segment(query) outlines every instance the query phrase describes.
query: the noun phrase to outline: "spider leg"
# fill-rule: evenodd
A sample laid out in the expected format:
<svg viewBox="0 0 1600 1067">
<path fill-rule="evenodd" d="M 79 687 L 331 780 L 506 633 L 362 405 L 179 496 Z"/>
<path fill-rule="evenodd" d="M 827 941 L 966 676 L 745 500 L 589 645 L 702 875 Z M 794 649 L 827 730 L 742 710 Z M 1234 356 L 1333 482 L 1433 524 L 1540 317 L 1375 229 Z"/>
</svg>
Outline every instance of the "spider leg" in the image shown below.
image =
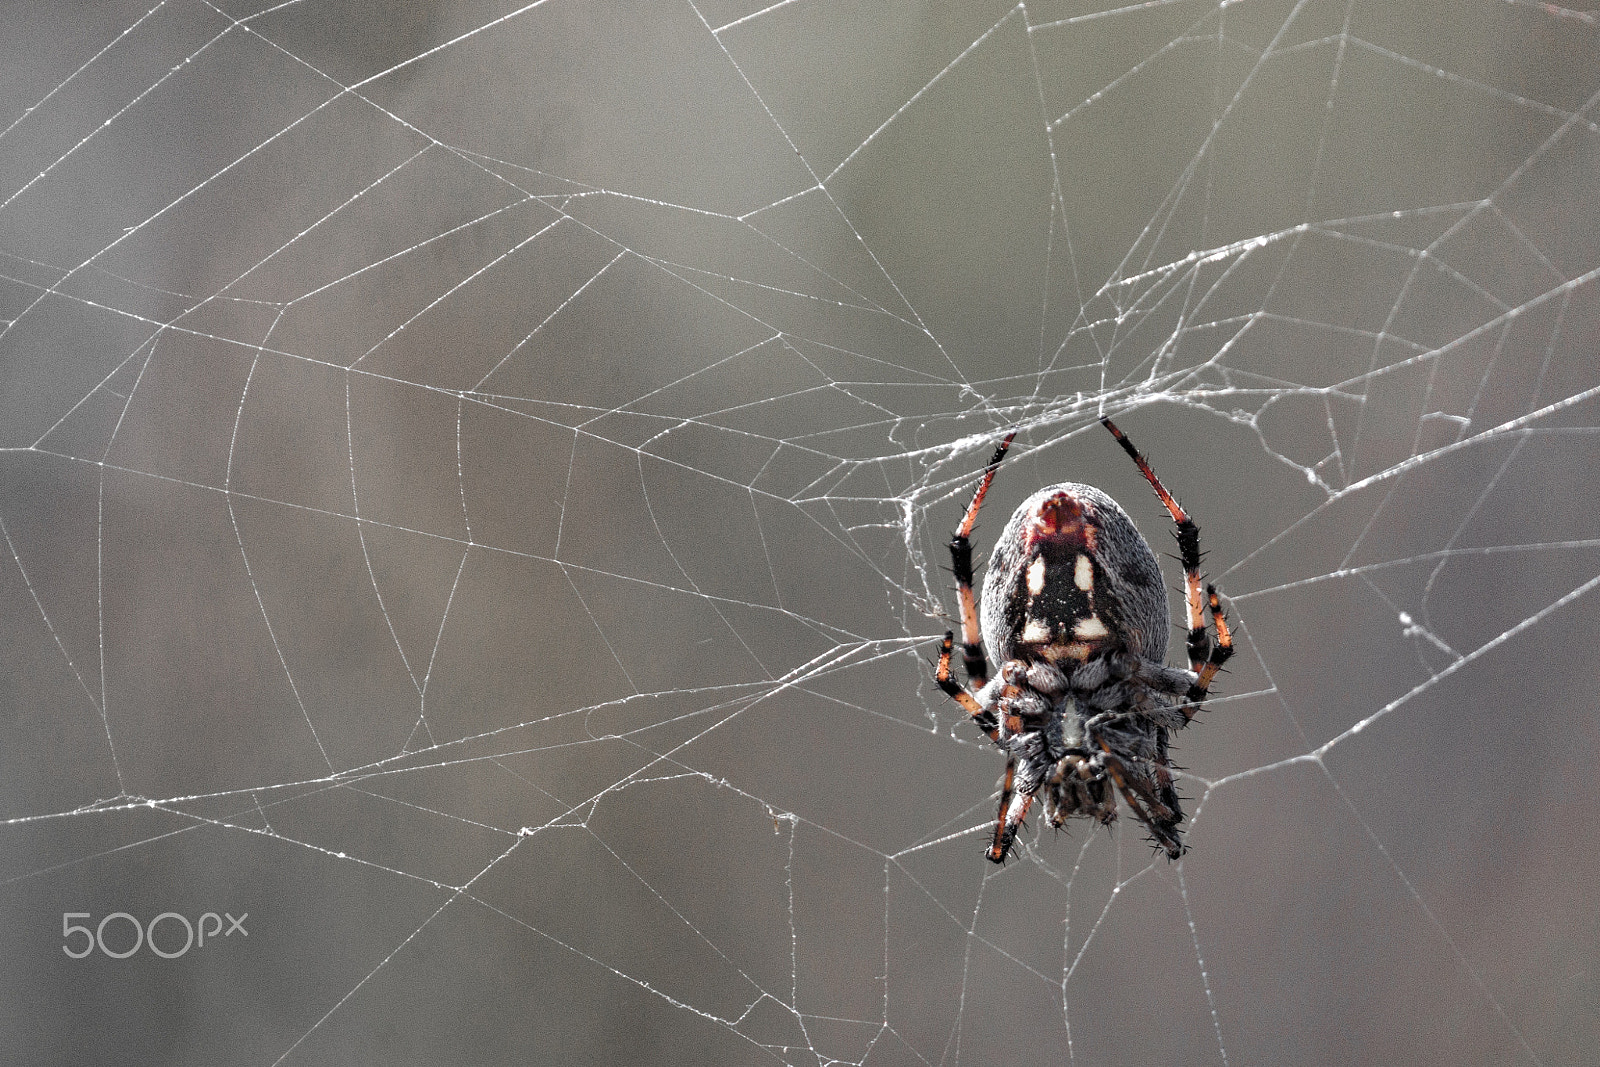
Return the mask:
<svg viewBox="0 0 1600 1067">
<path fill-rule="evenodd" d="M 957 584 L 965 672 L 970 686 L 980 688 L 988 682 L 988 667 L 983 649 L 981 631 L 973 587 L 972 546 L 970 538 L 984 499 L 999 466 L 1016 435 L 1015 430 L 1004 438 L 997 447 L 961 523 L 949 543 L 952 556 L 952 567 Z"/>
<path fill-rule="evenodd" d="M 1002 787 L 993 842 L 986 853 L 986 858 L 999 865 L 1004 862 L 1014 842 L 1018 830 L 1032 805 L 1035 794 L 1031 792 L 1017 792 L 1016 787 L 1017 767 L 1016 758 L 1010 757 L 1007 762 Z"/>
<path fill-rule="evenodd" d="M 1176 822 L 1176 813 L 1156 795 L 1146 780 L 1134 772 L 1118 757 L 1107 752 L 1103 761 L 1109 776 L 1132 805 L 1136 800 L 1135 809 L 1142 819 L 1156 819 L 1168 824 Z"/>
<path fill-rule="evenodd" d="M 936 675 L 936 685 L 972 716 L 975 722 L 991 740 L 998 741 L 997 724 L 994 714 L 984 709 L 977 699 L 954 679 L 951 672 L 951 659 L 953 648 L 953 633 L 947 631 L 941 644 Z"/>
<path fill-rule="evenodd" d="M 1146 459 L 1119 428 L 1107 418 L 1100 421 L 1115 437 L 1125 452 L 1131 457 L 1154 490 L 1176 524 L 1181 561 L 1184 568 L 1187 616 L 1187 634 L 1186 645 L 1191 670 L 1200 671 L 1208 658 L 1210 643 L 1205 626 L 1204 605 L 1199 570 L 1201 559 L 1198 526 L 1161 483 Z"/>
<path fill-rule="evenodd" d="M 1233 653 L 1234 649 L 1231 632 L 1216 589 L 1212 584 L 1206 587 L 1208 609 L 1212 623 L 1217 632 L 1217 638 L 1203 666 L 1199 667 L 1197 680 L 1190 687 L 1186 695 L 1187 706 L 1183 710 L 1187 718 L 1191 719 L 1197 714 L 1208 695 L 1209 687 L 1216 675 Z"/>
<path fill-rule="evenodd" d="M 1107 772 L 1135 814 L 1148 828 L 1158 844 L 1167 854 L 1170 859 L 1177 859 L 1184 853 L 1184 847 L 1178 834 L 1177 825 L 1182 815 L 1168 806 L 1152 792 L 1148 783 L 1129 769 L 1119 758 L 1107 752 L 1104 762 Z"/>
<path fill-rule="evenodd" d="M 1161 800 L 1174 814 L 1173 824 L 1183 822 L 1184 814 L 1171 771 L 1172 766 L 1168 751 L 1169 733 L 1165 726 L 1157 728 L 1158 757 L 1153 766 L 1153 780 Z"/>
</svg>

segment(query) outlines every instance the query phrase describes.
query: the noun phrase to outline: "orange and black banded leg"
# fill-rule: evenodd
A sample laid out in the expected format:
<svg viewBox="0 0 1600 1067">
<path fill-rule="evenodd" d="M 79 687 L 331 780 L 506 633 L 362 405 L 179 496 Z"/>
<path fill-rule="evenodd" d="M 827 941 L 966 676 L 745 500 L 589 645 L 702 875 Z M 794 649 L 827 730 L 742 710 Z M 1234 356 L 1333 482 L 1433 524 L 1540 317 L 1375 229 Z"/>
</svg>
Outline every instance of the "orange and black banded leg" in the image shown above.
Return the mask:
<svg viewBox="0 0 1600 1067">
<path fill-rule="evenodd" d="M 1196 681 L 1189 689 L 1185 698 L 1188 705 L 1184 710 L 1187 718 L 1192 719 L 1199 711 L 1208 694 L 1209 688 L 1216 675 L 1234 652 L 1232 635 L 1216 589 L 1213 585 L 1206 585 L 1207 603 L 1211 622 L 1217 633 L 1217 639 L 1203 665 L 1198 668 Z"/>
<path fill-rule="evenodd" d="M 1199 672 L 1208 660 L 1211 642 L 1206 630 L 1200 571 L 1201 557 L 1198 526 L 1161 483 L 1145 457 L 1136 449 L 1126 435 L 1109 420 L 1104 418 L 1100 421 L 1115 437 L 1125 452 L 1131 457 L 1154 490 L 1176 524 L 1181 563 L 1185 572 L 1185 590 L 1187 633 L 1186 646 L 1191 670 Z"/>
<path fill-rule="evenodd" d="M 986 858 L 999 865 L 1004 862 L 1035 798 L 1034 794 L 1018 795 L 1015 790 L 1016 778 L 1016 762 L 1014 758 L 1008 758 L 1003 781 L 993 842 L 986 853 Z"/>
<path fill-rule="evenodd" d="M 973 695 L 952 678 L 951 661 L 953 649 L 953 633 L 947 631 L 941 644 L 936 674 L 936 685 L 971 715 L 976 724 L 993 740 L 998 741 L 997 722 L 993 713 L 985 710 Z"/>
<path fill-rule="evenodd" d="M 952 556 L 952 567 L 957 584 L 964 666 L 969 686 L 975 689 L 981 688 L 989 681 L 988 668 L 983 649 L 981 631 L 973 585 L 972 542 L 970 538 L 983 502 L 999 466 L 1016 435 L 1014 431 L 1005 437 L 997 447 L 961 523 L 949 543 Z"/>
</svg>

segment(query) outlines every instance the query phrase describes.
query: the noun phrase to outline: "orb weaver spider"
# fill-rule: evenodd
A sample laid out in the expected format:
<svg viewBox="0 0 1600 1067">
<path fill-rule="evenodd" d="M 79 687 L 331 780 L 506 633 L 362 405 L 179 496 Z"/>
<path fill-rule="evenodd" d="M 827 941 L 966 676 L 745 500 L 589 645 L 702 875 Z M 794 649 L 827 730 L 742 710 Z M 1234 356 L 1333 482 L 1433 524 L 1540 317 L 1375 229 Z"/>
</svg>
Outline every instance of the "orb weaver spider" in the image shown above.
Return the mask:
<svg viewBox="0 0 1600 1067">
<path fill-rule="evenodd" d="M 1214 679 L 1233 652 L 1232 636 L 1216 587 L 1201 582 L 1199 528 L 1158 479 L 1147 460 L 1109 419 L 1100 420 L 1142 472 L 1173 519 L 1185 578 L 1188 670 L 1165 665 L 1169 618 L 1157 557 L 1122 508 L 1107 494 L 1089 485 L 1064 481 L 1037 491 L 1017 508 L 1001 533 L 989 560 L 980 603 L 973 594 L 972 534 L 981 506 L 1015 433 L 999 444 L 950 544 L 958 594 L 965 687 L 952 677 L 953 631 L 944 634 L 935 680 L 1006 755 L 996 826 L 986 858 L 1003 864 L 1036 797 L 1042 793 L 1047 820 L 1059 830 L 1071 816 L 1083 815 L 1108 826 L 1116 819 L 1118 792 L 1149 831 L 1154 845 L 1175 860 L 1185 851 L 1180 824 L 1185 818 L 1174 783 L 1167 745 L 1170 733 L 1187 725 L 1200 711 Z M 1000 664 L 998 676 L 990 679 L 989 660 Z"/>
</svg>

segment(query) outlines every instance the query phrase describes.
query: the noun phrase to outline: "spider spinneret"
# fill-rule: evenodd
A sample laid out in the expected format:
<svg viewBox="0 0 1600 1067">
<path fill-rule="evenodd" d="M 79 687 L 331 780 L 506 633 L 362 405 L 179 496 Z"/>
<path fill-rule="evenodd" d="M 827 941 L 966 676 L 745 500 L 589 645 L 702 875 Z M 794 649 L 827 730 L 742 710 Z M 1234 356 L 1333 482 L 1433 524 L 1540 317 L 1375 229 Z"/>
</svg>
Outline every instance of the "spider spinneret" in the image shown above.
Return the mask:
<svg viewBox="0 0 1600 1067">
<path fill-rule="evenodd" d="M 1174 860 L 1183 854 L 1182 807 L 1173 782 L 1167 738 L 1198 715 L 1215 676 L 1233 652 L 1232 637 L 1215 587 L 1201 584 L 1199 528 L 1160 482 L 1144 457 L 1109 419 L 1101 419 L 1159 496 L 1175 523 L 1185 579 L 1188 669 L 1166 666 L 1168 614 L 1159 566 L 1151 548 L 1118 503 L 1094 487 L 1069 481 L 1046 487 L 1026 499 L 1011 516 L 992 551 L 979 605 L 973 591 L 972 536 L 980 507 L 1016 432 L 1001 441 L 950 544 L 957 586 L 966 687 L 952 678 L 953 632 L 944 636 L 935 677 L 939 687 L 960 704 L 1007 757 L 994 836 L 986 854 L 992 862 L 1003 863 L 1036 797 L 1043 793 L 1047 820 L 1059 830 L 1071 816 L 1084 815 L 1106 826 L 1116 819 L 1118 792 L 1150 832 L 1152 842 Z M 989 678 L 989 661 L 1000 664 L 998 677 Z"/>
</svg>

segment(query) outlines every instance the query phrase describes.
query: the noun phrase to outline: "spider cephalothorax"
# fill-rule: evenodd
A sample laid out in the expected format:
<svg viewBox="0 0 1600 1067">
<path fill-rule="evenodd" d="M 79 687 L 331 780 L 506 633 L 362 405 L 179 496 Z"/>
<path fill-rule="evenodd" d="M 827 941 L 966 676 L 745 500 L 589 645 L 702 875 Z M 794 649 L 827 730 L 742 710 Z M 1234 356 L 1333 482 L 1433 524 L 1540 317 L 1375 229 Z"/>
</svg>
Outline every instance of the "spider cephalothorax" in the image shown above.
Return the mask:
<svg viewBox="0 0 1600 1067">
<path fill-rule="evenodd" d="M 1150 831 L 1154 843 L 1174 859 L 1184 852 L 1179 823 L 1184 819 L 1167 752 L 1169 731 L 1184 727 L 1199 711 L 1213 678 L 1232 652 L 1232 639 L 1215 587 L 1201 585 L 1198 528 L 1157 479 L 1147 462 L 1110 420 L 1101 420 L 1143 472 L 1174 520 L 1184 569 L 1190 670 L 1165 666 L 1167 627 L 1166 597 L 1156 556 L 1119 505 L 1095 487 L 1067 482 L 1046 487 L 1025 500 L 1008 521 L 990 557 L 980 608 L 972 592 L 971 534 L 986 493 L 1015 433 L 1000 443 L 951 543 L 960 607 L 963 656 L 969 687 L 956 683 L 951 672 L 954 633 L 944 635 L 936 681 L 1008 756 L 995 832 L 987 857 L 1003 863 L 1035 798 L 1042 793 L 1048 820 L 1059 829 L 1071 815 L 1087 815 L 1106 825 L 1116 819 L 1118 791 Z M 999 677 L 989 680 L 988 660 L 1000 663 Z M 1206 628 L 1207 612 L 1217 637 L 1213 644 Z"/>
</svg>

